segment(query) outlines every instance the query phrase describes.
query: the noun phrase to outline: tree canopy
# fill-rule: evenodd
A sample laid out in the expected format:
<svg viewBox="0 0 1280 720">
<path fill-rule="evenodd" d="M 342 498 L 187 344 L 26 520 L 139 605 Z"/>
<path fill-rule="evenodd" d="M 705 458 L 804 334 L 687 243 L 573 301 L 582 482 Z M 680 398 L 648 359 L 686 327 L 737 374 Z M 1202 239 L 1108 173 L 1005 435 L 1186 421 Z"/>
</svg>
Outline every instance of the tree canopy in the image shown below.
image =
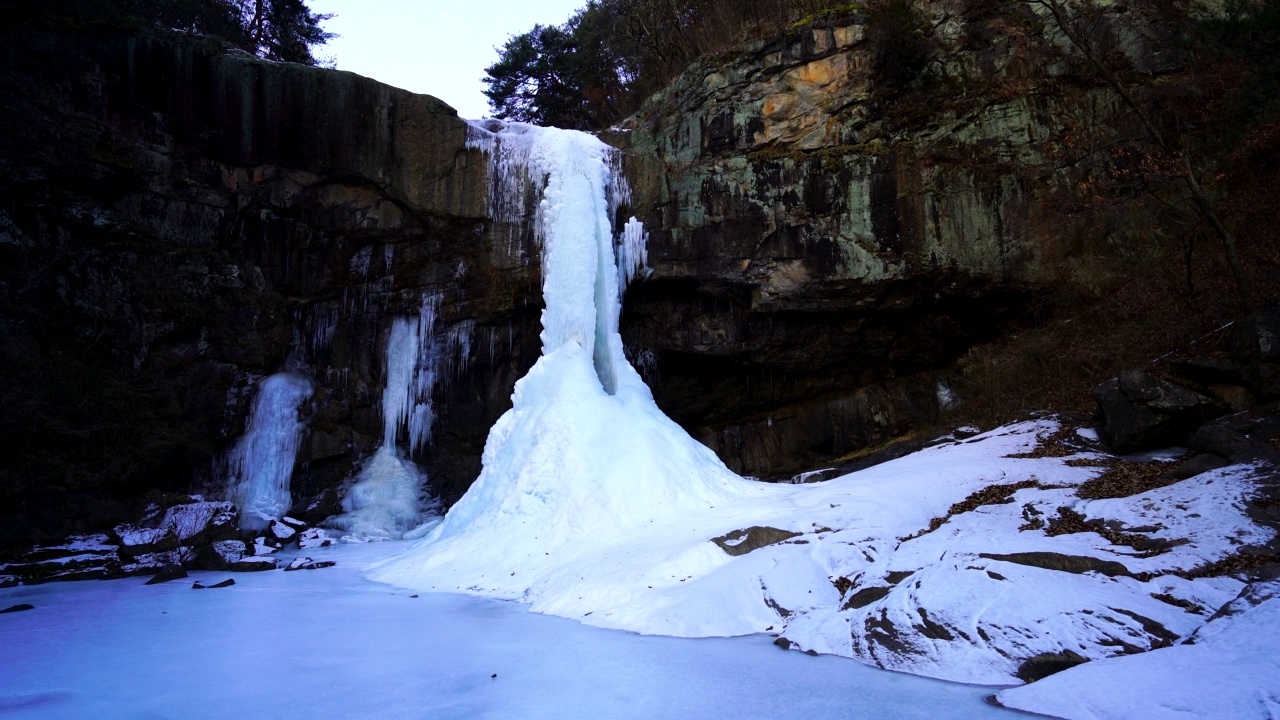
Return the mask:
<svg viewBox="0 0 1280 720">
<path fill-rule="evenodd" d="M 601 128 L 635 110 L 643 97 L 655 91 L 699 57 L 729 48 L 747 38 L 763 37 L 786 30 L 788 24 L 805 15 L 847 5 L 839 0 L 591 0 L 561 26 L 537 26 L 528 32 L 512 37 L 499 51 L 499 60 L 486 69 L 487 96 L 496 117 L 578 129 Z"/>
<path fill-rule="evenodd" d="M 17 3 L 16 12 L 8 14 L 10 22 L 34 15 L 52 18 L 67 16 L 118 22 L 137 22 L 214 37 L 266 59 L 315 65 L 318 61 L 312 51 L 333 37 L 321 24 L 333 15 L 314 13 L 304 0 L 47 0 L 39 3 Z"/>
</svg>

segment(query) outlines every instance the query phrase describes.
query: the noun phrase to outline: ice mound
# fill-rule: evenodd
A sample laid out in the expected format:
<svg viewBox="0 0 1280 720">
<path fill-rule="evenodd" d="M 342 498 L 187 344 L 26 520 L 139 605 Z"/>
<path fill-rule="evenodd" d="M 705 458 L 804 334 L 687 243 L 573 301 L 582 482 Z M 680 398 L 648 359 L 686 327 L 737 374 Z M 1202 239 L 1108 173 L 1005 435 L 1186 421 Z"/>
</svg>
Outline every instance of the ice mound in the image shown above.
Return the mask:
<svg viewBox="0 0 1280 720">
<path fill-rule="evenodd" d="M 342 500 L 343 514 L 327 519 L 326 525 L 354 535 L 376 538 L 399 539 L 423 522 L 424 516 L 419 497 L 424 483 L 414 463 L 400 457 L 394 447 L 383 446 L 366 462 L 355 482 L 349 489 Z"/>
</svg>

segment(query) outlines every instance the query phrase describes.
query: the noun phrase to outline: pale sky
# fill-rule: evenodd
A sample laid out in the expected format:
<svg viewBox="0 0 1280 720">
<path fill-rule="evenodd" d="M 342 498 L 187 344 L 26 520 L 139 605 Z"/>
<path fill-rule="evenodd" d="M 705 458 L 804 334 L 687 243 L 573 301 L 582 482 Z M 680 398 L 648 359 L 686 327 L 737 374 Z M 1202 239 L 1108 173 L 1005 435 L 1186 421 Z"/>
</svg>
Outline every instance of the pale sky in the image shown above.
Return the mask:
<svg viewBox="0 0 1280 720">
<path fill-rule="evenodd" d="M 556 25 L 564 22 L 588 0 L 309 0 L 308 5 L 317 13 L 333 13 L 337 16 L 323 24 L 326 29 L 341 35 L 315 51 L 318 58 L 334 58 L 339 69 L 351 71 L 409 91 L 432 95 L 453 106 L 463 118 L 479 118 L 489 114 L 487 100 L 482 94 L 484 69 L 498 59 L 495 48 L 504 44 L 510 36 L 530 30 L 535 24 Z"/>
</svg>

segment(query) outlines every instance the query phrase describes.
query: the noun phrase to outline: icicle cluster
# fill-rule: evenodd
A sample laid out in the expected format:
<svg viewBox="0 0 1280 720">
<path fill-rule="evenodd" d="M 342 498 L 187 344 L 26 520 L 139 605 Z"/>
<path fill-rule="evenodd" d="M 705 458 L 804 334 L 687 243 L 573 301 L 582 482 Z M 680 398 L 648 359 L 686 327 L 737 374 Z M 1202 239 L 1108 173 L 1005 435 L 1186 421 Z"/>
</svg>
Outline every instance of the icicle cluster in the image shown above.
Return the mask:
<svg viewBox="0 0 1280 720">
<path fill-rule="evenodd" d="M 625 225 L 617 243 L 618 286 L 621 293 L 628 287 L 636 278 L 646 278 L 654 272 L 648 265 L 648 233 L 644 228 L 643 223 L 632 216 Z"/>
<path fill-rule="evenodd" d="M 432 397 L 435 381 L 435 356 L 434 349 L 435 327 L 441 295 L 433 294 L 424 297 L 417 317 L 400 317 L 394 319 L 386 354 L 386 384 L 383 395 L 383 447 L 394 449 L 401 428 L 407 428 L 410 452 L 416 452 L 426 445 L 434 419 Z"/>
</svg>

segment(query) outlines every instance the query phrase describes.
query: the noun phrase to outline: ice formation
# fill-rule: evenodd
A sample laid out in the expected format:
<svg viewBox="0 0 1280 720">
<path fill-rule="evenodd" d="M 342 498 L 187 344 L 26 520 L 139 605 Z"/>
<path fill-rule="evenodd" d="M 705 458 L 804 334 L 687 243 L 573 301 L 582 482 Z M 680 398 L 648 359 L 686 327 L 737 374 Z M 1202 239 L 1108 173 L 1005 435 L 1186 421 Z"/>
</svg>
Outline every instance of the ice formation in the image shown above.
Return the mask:
<svg viewBox="0 0 1280 720">
<path fill-rule="evenodd" d="M 343 514 L 328 519 L 327 524 L 360 537 L 396 539 L 426 530 L 421 527 L 432 514 L 430 505 L 421 501 L 426 478 L 396 445 L 403 430 L 410 453 L 421 450 L 427 444 L 434 419 L 432 394 L 438 372 L 435 325 L 440 296 L 428 295 L 423 300 L 419 315 L 394 318 L 386 350 L 386 382 L 382 402 L 384 426 L 382 446 L 364 464 L 359 475 L 343 497 Z"/>
<path fill-rule="evenodd" d="M 265 378 L 259 382 L 246 433 L 235 445 L 229 457 L 228 498 L 242 509 L 241 526 L 248 528 L 264 527 L 269 520 L 286 512 L 291 505 L 290 482 L 303 427 L 298 415 L 299 406 L 312 394 L 311 382 L 296 373 L 282 372 Z"/>
<path fill-rule="evenodd" d="M 438 528 L 405 556 L 374 571 L 377 579 L 416 586 L 471 590 L 504 597 L 531 597 L 539 592 L 530 581 L 569 575 L 594 548 L 622 545 L 656 520 L 758 492 L 758 488 L 731 473 L 709 449 L 695 441 L 657 408 L 646 385 L 624 356 L 618 325 L 622 284 L 644 266 L 643 230 L 635 220 L 623 231 L 626 265 L 620 269 L 610 220 L 628 192 L 618 172 L 617 152 L 585 133 L 514 124 L 474 129 L 473 144 L 488 151 L 492 165 L 491 211 L 506 221 L 523 215 L 523 200 L 530 187 L 539 197 L 534 224 L 541 243 L 543 279 L 542 356 L 515 388 L 512 408 L 490 429 L 480 477 Z"/>
</svg>

